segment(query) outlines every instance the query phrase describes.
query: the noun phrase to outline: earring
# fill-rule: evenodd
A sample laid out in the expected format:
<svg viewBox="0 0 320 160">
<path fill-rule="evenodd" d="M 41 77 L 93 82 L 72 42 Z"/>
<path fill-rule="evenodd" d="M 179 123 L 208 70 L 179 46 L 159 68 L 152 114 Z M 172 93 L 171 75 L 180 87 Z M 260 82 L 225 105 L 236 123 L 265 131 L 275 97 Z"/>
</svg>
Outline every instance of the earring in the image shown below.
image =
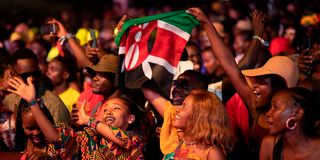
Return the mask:
<svg viewBox="0 0 320 160">
<path fill-rule="evenodd" d="M 297 124 L 297 123 L 293 116 L 289 118 L 288 119 L 286 122 L 286 127 L 291 130 L 294 130 L 296 128 Z"/>
</svg>

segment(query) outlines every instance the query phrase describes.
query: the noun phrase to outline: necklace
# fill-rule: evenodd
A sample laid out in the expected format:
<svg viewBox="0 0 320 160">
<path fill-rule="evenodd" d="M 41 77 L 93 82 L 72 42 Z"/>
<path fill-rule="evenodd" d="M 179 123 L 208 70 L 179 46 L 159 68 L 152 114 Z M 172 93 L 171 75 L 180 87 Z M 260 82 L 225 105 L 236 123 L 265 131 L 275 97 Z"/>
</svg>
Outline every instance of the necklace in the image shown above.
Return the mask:
<svg viewBox="0 0 320 160">
<path fill-rule="evenodd" d="M 197 141 L 186 141 L 183 137 L 182 141 L 187 145 L 192 145 L 197 144 Z"/>
</svg>

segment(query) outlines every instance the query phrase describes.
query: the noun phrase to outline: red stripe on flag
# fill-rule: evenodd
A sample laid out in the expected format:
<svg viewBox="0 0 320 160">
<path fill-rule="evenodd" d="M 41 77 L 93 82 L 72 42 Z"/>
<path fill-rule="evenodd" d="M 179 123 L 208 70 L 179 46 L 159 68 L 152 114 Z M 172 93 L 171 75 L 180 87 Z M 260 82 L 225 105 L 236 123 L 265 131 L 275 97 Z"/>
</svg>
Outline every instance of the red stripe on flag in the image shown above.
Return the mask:
<svg viewBox="0 0 320 160">
<path fill-rule="evenodd" d="M 157 33 L 155 42 L 151 52 L 150 55 L 156 56 L 164 59 L 168 61 L 173 67 L 177 67 L 178 64 L 183 51 L 185 46 L 187 42 L 182 38 L 176 34 L 175 34 L 172 32 L 161 28 L 157 28 Z"/>
<path fill-rule="evenodd" d="M 128 37 L 126 41 L 126 48 L 125 52 L 126 56 L 125 61 L 127 61 L 127 65 L 125 65 L 126 70 L 130 70 L 134 69 L 142 64 L 143 61 L 147 58 L 149 54 L 148 49 L 148 41 L 150 37 L 152 31 L 156 28 L 157 24 L 156 21 L 152 21 L 143 29 L 138 26 L 135 26 L 131 27 L 129 32 L 127 36 Z M 133 52 L 130 56 L 128 52 L 131 46 L 135 44 L 137 44 L 139 47 L 139 55 L 134 55 L 135 52 L 134 51 L 136 46 L 132 46 L 134 47 L 132 50 Z M 142 35 L 140 40 L 138 41 L 136 41 L 136 36 L 139 31 L 141 31 Z M 136 63 L 132 63 L 135 56 L 138 56 L 138 59 Z"/>
</svg>

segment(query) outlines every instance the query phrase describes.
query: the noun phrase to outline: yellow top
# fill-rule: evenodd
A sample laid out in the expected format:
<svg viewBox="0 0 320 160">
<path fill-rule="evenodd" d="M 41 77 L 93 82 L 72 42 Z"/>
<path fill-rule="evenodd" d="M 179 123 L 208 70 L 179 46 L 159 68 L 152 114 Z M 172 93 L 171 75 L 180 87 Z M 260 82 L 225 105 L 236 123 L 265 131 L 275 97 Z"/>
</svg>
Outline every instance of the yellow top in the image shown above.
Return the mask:
<svg viewBox="0 0 320 160">
<path fill-rule="evenodd" d="M 181 159 L 192 160 L 208 160 L 209 158 L 209 154 L 210 150 L 214 149 L 215 146 L 211 146 L 206 149 L 202 151 L 201 151 L 198 149 L 196 144 L 187 144 L 183 141 L 181 141 L 177 148 L 176 147 L 175 151 L 169 154 L 164 155 L 164 156 L 163 160 Z"/>
<path fill-rule="evenodd" d="M 60 98 L 63 102 L 67 108 L 69 112 L 70 113 L 71 113 L 72 107 L 72 105 L 76 103 L 80 95 L 80 93 L 76 90 L 70 87 L 67 90 L 60 94 L 59 95 Z"/>
<path fill-rule="evenodd" d="M 175 106 L 172 105 L 170 101 L 165 102 L 164 119 L 162 127 L 160 134 L 160 147 L 163 154 L 168 154 L 174 152 L 174 151 L 178 146 L 180 142 L 180 140 L 178 136 L 178 132 L 177 129 L 172 126 L 175 114 Z"/>
</svg>

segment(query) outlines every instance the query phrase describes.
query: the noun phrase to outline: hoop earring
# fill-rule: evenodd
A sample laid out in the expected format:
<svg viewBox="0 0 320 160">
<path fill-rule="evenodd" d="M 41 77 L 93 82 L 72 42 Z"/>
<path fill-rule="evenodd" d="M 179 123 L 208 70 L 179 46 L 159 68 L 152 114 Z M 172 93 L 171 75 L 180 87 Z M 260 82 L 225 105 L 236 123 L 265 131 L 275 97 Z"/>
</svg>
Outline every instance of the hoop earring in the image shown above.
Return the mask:
<svg viewBox="0 0 320 160">
<path fill-rule="evenodd" d="M 289 120 L 286 121 L 286 128 L 291 129 L 289 130 L 294 130 L 296 128 L 297 124 L 297 123 L 294 118 L 295 117 L 291 117 L 287 119 Z"/>
</svg>

